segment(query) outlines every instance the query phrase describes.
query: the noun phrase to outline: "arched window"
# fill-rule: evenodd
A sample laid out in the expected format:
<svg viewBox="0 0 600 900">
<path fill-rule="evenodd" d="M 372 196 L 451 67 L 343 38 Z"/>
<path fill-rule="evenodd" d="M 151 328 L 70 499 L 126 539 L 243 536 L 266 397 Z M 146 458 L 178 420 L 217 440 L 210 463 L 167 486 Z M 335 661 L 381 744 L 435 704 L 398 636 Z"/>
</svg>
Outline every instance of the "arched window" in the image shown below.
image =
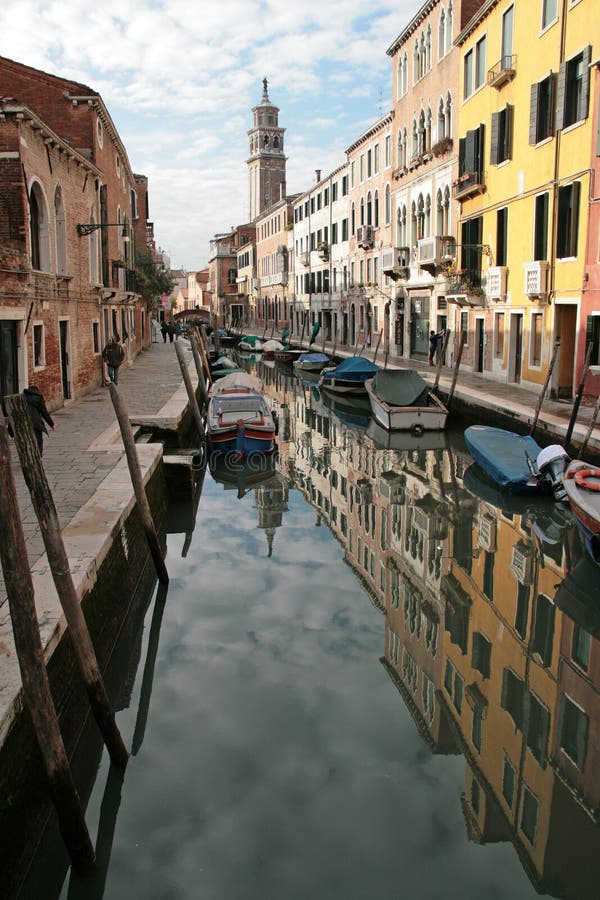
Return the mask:
<svg viewBox="0 0 600 900">
<path fill-rule="evenodd" d="M 425 146 L 426 153 L 430 153 L 432 144 L 432 117 L 431 108 L 428 107 L 426 117 L 426 125 Z"/>
<path fill-rule="evenodd" d="M 438 189 L 436 199 L 436 235 L 443 235 L 448 233 L 444 231 L 444 206 L 443 195 L 441 189 Z"/>
<path fill-rule="evenodd" d="M 428 25 L 427 31 L 426 42 L 426 56 L 425 60 L 426 70 L 428 73 L 431 69 L 431 59 L 432 61 L 431 50 L 432 39 L 431 30 L 431 25 Z"/>
<path fill-rule="evenodd" d="M 45 198 L 39 183 L 35 181 L 31 187 L 29 205 L 30 211 L 31 264 L 33 269 L 50 272 L 50 242 L 48 212 Z"/>
<path fill-rule="evenodd" d="M 423 196 L 424 195 L 420 194 L 418 199 L 417 214 L 417 240 L 423 238 L 425 235 L 425 218 L 424 201 Z"/>
<path fill-rule="evenodd" d="M 418 238 L 417 211 L 416 203 L 413 200 L 411 207 L 411 239 L 410 246 L 412 247 L 416 246 Z"/>
<path fill-rule="evenodd" d="M 439 102 L 438 112 L 437 129 L 437 140 L 440 141 L 445 137 L 445 117 L 444 102 L 442 97 Z"/>
<path fill-rule="evenodd" d="M 431 198 L 429 194 L 425 197 L 425 208 L 424 231 L 424 237 L 431 237 Z"/>
<path fill-rule="evenodd" d="M 453 7 L 452 0 L 449 1 L 448 8 L 446 23 L 446 46 L 448 52 L 450 50 L 453 42 Z"/>
<path fill-rule="evenodd" d="M 422 154 L 426 152 L 426 133 L 425 114 L 422 109 L 419 116 L 418 135 L 418 153 Z"/>
<path fill-rule="evenodd" d="M 446 35 L 445 31 L 446 27 L 446 17 L 445 10 L 442 8 L 440 16 L 438 30 L 438 58 L 440 59 L 444 56 L 446 51 L 445 46 L 445 39 Z"/>
<path fill-rule="evenodd" d="M 366 225 L 374 225 L 373 221 L 372 196 L 370 191 L 367 196 L 366 217 Z"/>
<path fill-rule="evenodd" d="M 404 93 L 403 86 L 403 62 L 402 57 L 399 57 L 398 63 L 397 76 L 397 98 L 402 97 Z"/>
<path fill-rule="evenodd" d="M 413 119 L 412 140 L 412 145 L 411 156 L 416 157 L 419 151 L 418 136 L 417 121 Z"/>
<path fill-rule="evenodd" d="M 444 192 L 444 222 L 443 235 L 451 235 L 451 223 L 450 219 L 451 203 L 450 190 L 449 186 L 446 186 Z"/>
<path fill-rule="evenodd" d="M 365 203 L 364 198 L 361 198 L 360 203 L 360 225 L 363 226 L 365 225 Z"/>
<path fill-rule="evenodd" d="M 408 246 L 407 223 L 407 216 L 406 205 L 403 204 L 402 206 L 398 208 L 397 217 L 397 239 L 399 248 Z"/>
<path fill-rule="evenodd" d="M 375 227 L 379 227 L 379 200 L 378 191 L 375 191 L 374 197 L 373 216 L 373 223 Z"/>
<path fill-rule="evenodd" d="M 351 209 L 351 235 L 353 236 L 355 235 L 356 227 L 356 214 L 355 205 L 353 202 Z"/>
<path fill-rule="evenodd" d="M 273 141 L 273 146 L 274 148 L 278 148 L 279 146 L 279 140 L 278 136 L 274 136 Z"/>
<path fill-rule="evenodd" d="M 414 45 L 413 58 L 413 82 L 417 82 L 419 79 L 419 45 L 417 40 Z"/>
<path fill-rule="evenodd" d="M 66 241 L 66 224 L 64 206 L 60 186 L 56 186 L 54 201 L 55 230 L 56 236 L 56 274 L 63 275 L 67 274 Z"/>
<path fill-rule="evenodd" d="M 89 237 L 89 261 L 90 283 L 95 286 L 101 282 L 100 274 L 100 264 L 99 260 L 100 248 L 100 229 L 92 231 Z M 89 216 L 89 223 L 95 223 L 95 214 L 92 209 Z"/>
<path fill-rule="evenodd" d="M 407 165 L 408 145 L 408 139 L 406 126 L 404 126 L 402 134 L 402 163 L 405 167 Z"/>
<path fill-rule="evenodd" d="M 403 59 L 403 94 L 406 94 L 408 90 L 408 56 L 406 50 Z"/>
<path fill-rule="evenodd" d="M 445 136 L 450 138 L 452 135 L 452 104 L 451 95 L 449 91 L 446 99 L 445 122 Z"/>
<path fill-rule="evenodd" d="M 391 192 L 390 185 L 388 184 L 385 191 L 385 224 L 389 225 L 391 221 Z"/>
</svg>

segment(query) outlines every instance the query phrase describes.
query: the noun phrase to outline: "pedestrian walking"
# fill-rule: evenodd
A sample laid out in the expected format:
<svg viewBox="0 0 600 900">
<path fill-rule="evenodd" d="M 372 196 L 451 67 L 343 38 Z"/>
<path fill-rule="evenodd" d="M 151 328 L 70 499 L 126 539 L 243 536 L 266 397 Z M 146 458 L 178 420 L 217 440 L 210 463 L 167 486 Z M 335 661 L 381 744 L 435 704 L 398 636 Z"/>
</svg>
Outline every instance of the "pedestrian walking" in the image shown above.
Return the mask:
<svg viewBox="0 0 600 900">
<path fill-rule="evenodd" d="M 429 336 L 429 366 L 433 366 L 435 357 L 439 342 L 443 338 L 444 330 L 443 330 L 436 334 L 432 329 Z"/>
<path fill-rule="evenodd" d="M 175 331 L 175 327 L 174 325 L 171 321 L 167 326 L 168 335 L 169 337 L 169 341 L 172 343 L 174 339 Z"/>
<path fill-rule="evenodd" d="M 49 425 L 52 430 L 55 430 L 55 424 L 47 409 L 44 398 L 38 387 L 34 385 L 30 385 L 29 387 L 24 389 L 23 393 L 26 400 L 39 450 L 41 457 L 43 454 L 43 435 L 48 433 L 46 425 Z"/>
<path fill-rule="evenodd" d="M 105 346 L 102 352 L 102 357 L 107 365 L 109 379 L 113 384 L 118 384 L 119 368 L 125 356 L 123 348 L 121 345 L 119 337 L 115 335 Z"/>
<path fill-rule="evenodd" d="M 167 338 L 168 330 L 166 322 L 163 320 L 161 323 L 160 328 L 164 344 L 165 342 L 166 344 Z"/>
</svg>

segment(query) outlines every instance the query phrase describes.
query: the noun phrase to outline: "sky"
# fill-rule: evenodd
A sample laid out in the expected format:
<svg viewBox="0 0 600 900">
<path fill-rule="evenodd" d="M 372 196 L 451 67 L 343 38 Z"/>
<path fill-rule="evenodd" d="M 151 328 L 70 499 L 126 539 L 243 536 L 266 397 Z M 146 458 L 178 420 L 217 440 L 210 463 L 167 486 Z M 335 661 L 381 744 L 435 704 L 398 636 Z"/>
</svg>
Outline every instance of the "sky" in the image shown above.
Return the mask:
<svg viewBox="0 0 600 900">
<path fill-rule="evenodd" d="M 206 266 L 212 237 L 248 220 L 247 132 L 252 126 L 252 108 L 262 101 L 262 79 L 267 77 L 270 102 L 279 108 L 279 126 L 285 128 L 288 195 L 309 189 L 318 168 L 325 175 L 344 162 L 346 148 L 370 125 L 391 108 L 392 62 L 386 51 L 423 4 L 412 0 L 340 0 L 317 3 L 309 0 L 135 0 L 105 0 L 95 8 L 88 0 L 5 0 L 0 5 L 0 55 L 56 75 L 84 83 L 100 93 L 122 139 L 133 171 L 148 177 L 150 220 L 154 222 L 155 244 L 169 255 L 172 267 L 195 271 Z"/>
</svg>

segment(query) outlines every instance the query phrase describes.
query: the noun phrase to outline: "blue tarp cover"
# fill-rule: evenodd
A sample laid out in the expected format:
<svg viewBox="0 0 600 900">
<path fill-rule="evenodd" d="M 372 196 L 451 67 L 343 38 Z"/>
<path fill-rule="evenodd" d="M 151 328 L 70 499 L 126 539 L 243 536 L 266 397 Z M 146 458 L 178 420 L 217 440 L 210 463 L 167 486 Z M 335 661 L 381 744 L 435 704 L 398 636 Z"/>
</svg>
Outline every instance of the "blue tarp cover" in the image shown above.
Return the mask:
<svg viewBox="0 0 600 900">
<path fill-rule="evenodd" d="M 489 476 L 501 486 L 515 493 L 526 492 L 531 489 L 527 484 L 530 477 L 530 471 L 527 461 L 528 455 L 534 465 L 541 448 L 532 437 L 519 435 L 509 431 L 488 426 L 476 425 L 467 428 L 464 433 L 467 448 L 473 458 Z"/>
<path fill-rule="evenodd" d="M 309 362 L 318 363 L 325 362 L 325 363 L 330 361 L 330 357 L 323 353 L 317 352 L 312 353 L 304 353 L 299 356 L 298 359 L 299 362 Z"/>
<path fill-rule="evenodd" d="M 379 371 L 379 367 L 366 358 L 365 357 L 350 357 L 346 359 L 336 368 L 325 373 L 326 377 L 340 379 L 347 378 L 350 380 L 370 377 Z"/>
</svg>

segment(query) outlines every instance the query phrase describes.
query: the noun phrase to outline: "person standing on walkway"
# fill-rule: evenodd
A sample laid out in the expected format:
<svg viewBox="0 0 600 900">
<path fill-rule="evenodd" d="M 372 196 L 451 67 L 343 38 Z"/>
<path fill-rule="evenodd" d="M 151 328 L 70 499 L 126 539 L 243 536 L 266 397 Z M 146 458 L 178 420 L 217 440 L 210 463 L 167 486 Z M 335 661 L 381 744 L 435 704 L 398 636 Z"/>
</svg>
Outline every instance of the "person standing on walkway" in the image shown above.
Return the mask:
<svg viewBox="0 0 600 900">
<path fill-rule="evenodd" d="M 44 398 L 38 387 L 34 385 L 30 385 L 29 387 L 24 389 L 23 393 L 27 404 L 39 450 L 41 457 L 43 454 L 43 435 L 48 433 L 46 423 L 53 430 L 55 430 L 55 424 L 47 409 Z"/>
<path fill-rule="evenodd" d="M 160 326 L 160 328 L 164 344 L 167 340 L 167 335 L 168 331 L 166 322 L 163 319 Z"/>
<path fill-rule="evenodd" d="M 167 328 L 169 339 L 170 342 L 173 343 L 175 332 L 175 327 L 173 323 L 169 322 L 167 326 Z"/>
<path fill-rule="evenodd" d="M 439 341 L 443 338 L 444 332 L 443 330 L 436 334 L 432 329 L 429 336 L 429 366 L 434 366 L 434 360 L 438 346 Z"/>
<path fill-rule="evenodd" d="M 112 383 L 118 384 L 119 368 L 124 358 L 124 351 L 120 343 L 119 337 L 115 335 L 105 346 L 102 352 L 102 356 L 107 365 L 109 378 Z"/>
</svg>

